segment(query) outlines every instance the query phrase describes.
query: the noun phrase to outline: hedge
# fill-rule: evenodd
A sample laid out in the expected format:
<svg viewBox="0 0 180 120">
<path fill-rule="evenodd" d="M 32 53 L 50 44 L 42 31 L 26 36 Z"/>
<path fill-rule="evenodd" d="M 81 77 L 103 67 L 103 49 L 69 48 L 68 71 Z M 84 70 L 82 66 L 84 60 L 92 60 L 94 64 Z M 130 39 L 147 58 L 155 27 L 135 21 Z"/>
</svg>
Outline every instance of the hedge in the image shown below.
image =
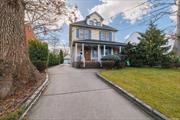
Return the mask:
<svg viewBox="0 0 180 120">
<path fill-rule="evenodd" d="M 39 40 L 32 40 L 30 41 L 29 42 L 29 48 L 28 48 L 30 60 L 31 60 L 34 66 L 36 66 L 36 67 L 39 71 L 43 71 L 47 68 L 48 58 L 48 44 Z"/>
<path fill-rule="evenodd" d="M 49 52 L 49 59 L 48 64 L 49 68 L 51 66 L 59 65 L 61 61 L 60 60 L 60 55 L 57 54 L 52 52 Z"/>
<path fill-rule="evenodd" d="M 112 68 L 114 67 L 119 68 L 120 62 L 120 57 L 117 55 L 107 55 L 101 58 L 102 63 L 101 61 L 102 65 L 103 68 L 109 68 L 107 69 Z"/>
</svg>

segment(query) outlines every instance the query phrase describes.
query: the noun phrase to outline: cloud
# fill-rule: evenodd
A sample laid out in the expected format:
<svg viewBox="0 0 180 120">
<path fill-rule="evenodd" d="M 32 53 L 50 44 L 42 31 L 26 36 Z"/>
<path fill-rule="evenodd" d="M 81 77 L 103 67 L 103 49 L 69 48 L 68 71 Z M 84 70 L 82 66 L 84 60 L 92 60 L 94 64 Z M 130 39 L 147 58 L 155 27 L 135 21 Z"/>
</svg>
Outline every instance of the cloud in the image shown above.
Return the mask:
<svg viewBox="0 0 180 120">
<path fill-rule="evenodd" d="M 129 22 L 133 24 L 134 23 L 138 20 L 142 19 L 142 15 L 146 14 L 149 10 L 150 6 L 150 3 L 146 2 L 146 0 L 99 0 L 103 3 L 101 4 L 96 6 L 90 10 L 90 13 L 96 11 L 102 15 L 105 19 L 105 23 L 107 24 L 113 20 L 113 19 L 119 15 L 121 15 L 124 19 L 129 20 Z"/>
</svg>

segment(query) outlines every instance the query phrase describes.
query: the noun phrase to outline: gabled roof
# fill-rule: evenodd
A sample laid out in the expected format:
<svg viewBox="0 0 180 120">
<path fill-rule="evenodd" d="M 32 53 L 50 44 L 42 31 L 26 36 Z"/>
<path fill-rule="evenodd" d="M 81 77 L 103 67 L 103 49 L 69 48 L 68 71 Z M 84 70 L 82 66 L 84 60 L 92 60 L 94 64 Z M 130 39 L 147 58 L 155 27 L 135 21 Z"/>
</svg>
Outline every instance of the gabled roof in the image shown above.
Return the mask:
<svg viewBox="0 0 180 120">
<path fill-rule="evenodd" d="M 102 24 L 102 26 L 96 26 L 88 25 L 86 22 L 86 20 L 82 20 L 84 21 L 80 21 L 70 24 L 72 25 L 82 27 L 92 28 L 105 30 L 118 31 L 118 30 L 112 27 Z"/>
<path fill-rule="evenodd" d="M 92 13 L 87 16 L 86 15 L 86 19 L 90 17 L 91 15 L 95 14 L 101 18 L 101 20 L 105 20 L 104 19 L 100 14 L 95 11 L 95 12 Z"/>
</svg>

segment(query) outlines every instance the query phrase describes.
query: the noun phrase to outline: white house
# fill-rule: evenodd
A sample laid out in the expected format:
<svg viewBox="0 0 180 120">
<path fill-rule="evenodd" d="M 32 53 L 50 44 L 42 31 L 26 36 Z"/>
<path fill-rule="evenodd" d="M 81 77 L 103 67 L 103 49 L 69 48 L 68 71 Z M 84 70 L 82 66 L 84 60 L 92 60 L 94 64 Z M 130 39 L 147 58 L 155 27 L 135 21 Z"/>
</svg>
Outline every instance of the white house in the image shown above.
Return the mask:
<svg viewBox="0 0 180 120">
<path fill-rule="evenodd" d="M 85 68 L 89 62 L 92 66 L 92 63 L 99 65 L 95 63 L 100 63 L 101 61 L 102 56 L 104 56 L 110 54 L 117 54 L 121 52 L 121 46 L 122 46 L 126 45 L 124 43 L 116 42 L 115 37 L 115 35 L 118 30 L 109 26 L 103 24 L 103 20 L 104 20 L 97 12 L 93 12 L 84 19 L 86 20 L 76 22 L 71 24 L 70 23 L 69 34 L 69 42 L 71 53 L 71 59 L 72 65 L 76 67 L 78 62 L 82 61 Z M 80 58 L 82 59 L 77 59 Z"/>
</svg>

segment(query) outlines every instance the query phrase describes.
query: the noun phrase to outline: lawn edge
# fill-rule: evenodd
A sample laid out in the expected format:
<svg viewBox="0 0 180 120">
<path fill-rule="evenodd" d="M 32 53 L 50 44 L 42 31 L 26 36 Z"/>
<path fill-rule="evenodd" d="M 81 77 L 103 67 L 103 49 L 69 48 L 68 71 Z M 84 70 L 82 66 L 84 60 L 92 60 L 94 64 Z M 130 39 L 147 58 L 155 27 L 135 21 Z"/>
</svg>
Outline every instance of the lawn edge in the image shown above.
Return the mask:
<svg viewBox="0 0 180 120">
<path fill-rule="evenodd" d="M 124 89 L 115 84 L 111 81 L 104 77 L 98 72 L 96 74 L 98 78 L 99 78 L 104 82 L 114 89 L 115 90 L 120 94 L 122 95 L 137 106 L 148 114 L 154 118 L 158 120 L 170 120 L 168 117 L 161 113 L 157 110 L 153 108 L 137 98 L 135 96 L 128 92 Z"/>
<path fill-rule="evenodd" d="M 47 77 L 49 77 L 47 71 L 46 73 L 46 77 L 45 81 L 40 85 L 42 86 L 39 86 L 33 94 L 25 101 L 23 105 L 22 105 L 25 109 L 21 116 L 20 116 L 19 120 L 23 120 L 23 119 L 27 114 L 28 112 L 39 99 L 41 95 L 47 86 L 49 82 L 49 78 Z"/>
</svg>

